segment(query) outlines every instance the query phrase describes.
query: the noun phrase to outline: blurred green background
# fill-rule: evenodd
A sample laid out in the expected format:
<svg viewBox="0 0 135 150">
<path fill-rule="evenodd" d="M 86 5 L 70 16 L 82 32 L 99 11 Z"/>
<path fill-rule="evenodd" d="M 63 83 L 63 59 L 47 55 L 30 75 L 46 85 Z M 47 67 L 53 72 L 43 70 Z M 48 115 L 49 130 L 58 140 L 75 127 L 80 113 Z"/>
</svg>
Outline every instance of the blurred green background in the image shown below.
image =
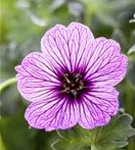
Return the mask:
<svg viewBox="0 0 135 150">
<path fill-rule="evenodd" d="M 44 33 L 50 28 L 56 24 L 61 24 L 68 25 L 71 21 L 76 21 L 80 22 L 89 26 L 96 37 L 101 36 L 114 39 L 121 44 L 122 52 L 128 55 L 129 60 L 127 76 L 121 84 L 116 87 L 120 92 L 120 97 L 119 97 L 121 105 L 125 110 L 128 113 L 132 115 L 134 119 L 133 125 L 135 128 L 135 44 L 135 20 L 133 19 L 133 15 L 135 12 L 135 0 L 1 0 L 0 5 L 1 6 L 0 11 L 0 83 L 11 77 L 14 77 L 16 73 L 15 72 L 14 67 L 21 62 L 21 61 L 29 52 L 36 51 L 40 51 L 40 40 Z M 0 130 L 1 134 L 0 138 L 1 150 L 51 150 L 50 145 L 57 137 L 56 132 L 45 132 L 41 130 L 30 129 L 26 123 L 23 116 L 27 103 L 20 95 L 17 90 L 16 83 L 2 90 L 0 97 L 1 102 L 0 103 L 1 118 L 0 121 Z M 135 138 L 131 138 L 129 144 L 125 149 L 128 150 L 135 150 Z"/>
</svg>

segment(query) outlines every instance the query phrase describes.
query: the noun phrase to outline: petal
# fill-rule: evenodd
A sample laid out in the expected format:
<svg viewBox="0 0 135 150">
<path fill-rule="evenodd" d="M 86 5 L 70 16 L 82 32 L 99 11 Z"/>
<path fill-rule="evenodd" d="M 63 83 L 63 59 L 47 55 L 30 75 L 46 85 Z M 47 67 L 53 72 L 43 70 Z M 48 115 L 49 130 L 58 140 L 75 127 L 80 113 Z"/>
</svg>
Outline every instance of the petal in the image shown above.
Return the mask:
<svg viewBox="0 0 135 150">
<path fill-rule="evenodd" d="M 92 33 L 88 27 L 82 24 L 73 22 L 74 23 L 71 23 L 68 27 L 68 40 L 69 38 L 68 44 L 71 58 L 72 66 L 72 71 L 74 71 L 77 67 L 78 69 L 78 64 L 81 59 L 83 52 L 84 54 L 85 49 L 90 42 L 94 40 L 94 37 Z"/>
<path fill-rule="evenodd" d="M 116 114 L 118 111 L 119 105 L 118 96 L 119 94 L 114 87 L 105 86 L 99 87 L 98 85 L 94 85 L 91 89 L 92 90 L 88 93 L 87 94 L 86 96 L 88 96 L 91 102 L 95 104 L 103 111 L 107 113 L 112 116 L 116 115 Z"/>
<path fill-rule="evenodd" d="M 70 60 L 68 44 L 67 43 L 68 39 L 67 34 L 67 30 L 65 26 L 61 25 L 57 24 L 59 25 L 57 25 L 45 33 L 45 34 L 41 40 L 41 49 L 43 53 L 47 55 L 54 60 L 55 64 L 58 64 L 62 69 L 66 69 L 67 67 L 70 71 Z"/>
<path fill-rule="evenodd" d="M 93 129 L 98 126 L 102 126 L 107 124 L 110 120 L 110 117 L 108 113 L 101 111 L 98 107 L 97 108 L 95 104 L 91 103 L 87 97 L 83 97 L 83 101 L 81 102 L 79 106 L 80 118 L 78 122 L 81 127 L 88 129 Z"/>
<path fill-rule="evenodd" d="M 85 69 L 85 75 L 86 73 L 85 79 L 89 80 L 93 82 L 102 82 L 100 83 L 106 85 L 111 85 L 113 86 L 117 84 L 122 81 L 126 73 L 127 65 L 127 58 L 125 55 L 121 54 L 120 53 L 120 47 L 118 43 L 113 40 L 108 40 L 104 38 L 98 38 L 92 43 L 91 43 L 90 47 L 86 48 L 85 54 L 82 57 L 82 61 L 81 65 L 86 66 Z M 84 59 L 85 61 L 85 62 L 83 61 Z"/>
<path fill-rule="evenodd" d="M 66 99 L 58 98 L 59 97 L 55 98 L 51 98 L 48 100 L 41 101 L 39 102 L 35 102 L 29 105 L 25 113 L 25 118 L 28 122 L 28 123 L 31 127 L 40 129 L 44 129 L 47 131 L 49 131 L 59 129 L 65 129 L 73 127 L 77 122 L 78 119 L 77 108 L 75 103 L 69 103 L 68 99 L 64 98 Z"/>
<path fill-rule="evenodd" d="M 108 124 L 112 116 L 116 115 L 116 114 L 118 111 L 119 104 L 118 101 L 118 93 L 115 89 L 110 87 L 105 87 L 107 88 L 102 88 L 96 89 L 96 88 L 92 91 L 84 95 L 84 96 L 79 106 L 80 110 L 80 118 L 79 123 L 83 128 L 92 129 L 98 126 L 102 126 Z M 106 91 L 108 92 L 105 92 Z"/>
<path fill-rule="evenodd" d="M 32 53 L 31 53 L 24 58 L 21 65 L 20 65 L 15 68 L 17 72 L 18 88 L 22 96 L 26 99 L 30 101 L 39 101 L 43 100 L 48 97 L 48 98 L 53 95 L 54 97 L 57 93 L 57 90 L 55 90 L 58 85 L 59 87 L 60 82 L 58 81 L 55 69 L 47 60 L 45 56 L 41 53 L 36 52 Z"/>
<path fill-rule="evenodd" d="M 57 25 L 48 31 L 46 32 L 41 41 L 41 48 L 42 52 L 50 56 L 55 62 L 57 64 L 62 68 L 65 69 L 67 68 L 71 72 L 75 70 L 77 64 L 80 59 L 83 52 L 89 41 L 93 40 L 94 38 L 92 33 L 89 29 L 89 28 L 79 23 L 71 23 L 67 28 L 61 25 Z"/>
</svg>

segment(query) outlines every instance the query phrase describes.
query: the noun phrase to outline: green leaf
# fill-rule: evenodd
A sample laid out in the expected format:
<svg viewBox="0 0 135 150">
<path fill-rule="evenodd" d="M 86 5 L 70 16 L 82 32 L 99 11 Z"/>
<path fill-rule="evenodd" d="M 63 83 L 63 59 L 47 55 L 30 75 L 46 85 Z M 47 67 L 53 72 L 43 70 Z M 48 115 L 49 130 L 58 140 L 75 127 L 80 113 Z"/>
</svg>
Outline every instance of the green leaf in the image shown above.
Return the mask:
<svg viewBox="0 0 135 150">
<path fill-rule="evenodd" d="M 0 149 L 2 150 L 6 150 L 5 147 L 5 145 L 2 140 L 1 135 L 0 136 Z"/>
<path fill-rule="evenodd" d="M 23 116 L 23 112 L 24 110 L 15 111 L 17 112 L 16 115 L 12 116 L 2 117 L 0 123 L 0 128 L 1 136 L 2 140 L 5 145 L 5 149 L 10 150 L 27 150 L 34 149 L 34 143 L 32 142 L 35 136 L 36 132 L 37 131 L 31 130 L 28 128 L 26 123 L 24 119 L 21 118 L 25 118 Z M 10 106 L 9 104 L 8 106 Z"/>
<path fill-rule="evenodd" d="M 135 79 L 134 75 L 135 65 L 135 53 L 133 54 L 132 55 L 127 58 L 129 58 L 128 61 L 128 67 L 127 78 L 130 82 L 134 89 L 135 89 Z"/>
<path fill-rule="evenodd" d="M 128 54 L 130 54 L 135 53 L 135 44 L 129 49 Z"/>
<path fill-rule="evenodd" d="M 73 149 L 82 150 L 123 150 L 120 148 L 126 147 L 124 146 L 128 145 L 128 138 L 134 135 L 135 135 L 135 129 L 131 127 L 131 124 L 133 120 L 131 115 L 128 114 L 120 110 L 118 114 L 114 117 L 112 118 L 111 122 L 107 125 L 103 127 L 99 127 L 93 130 L 86 130 L 82 128 L 79 126 L 77 126 L 71 129 L 65 131 L 59 130 L 58 132 L 59 138 L 56 142 L 52 144 L 52 149 L 55 150 L 63 150 L 63 146 L 65 150 L 75 150 Z"/>
</svg>

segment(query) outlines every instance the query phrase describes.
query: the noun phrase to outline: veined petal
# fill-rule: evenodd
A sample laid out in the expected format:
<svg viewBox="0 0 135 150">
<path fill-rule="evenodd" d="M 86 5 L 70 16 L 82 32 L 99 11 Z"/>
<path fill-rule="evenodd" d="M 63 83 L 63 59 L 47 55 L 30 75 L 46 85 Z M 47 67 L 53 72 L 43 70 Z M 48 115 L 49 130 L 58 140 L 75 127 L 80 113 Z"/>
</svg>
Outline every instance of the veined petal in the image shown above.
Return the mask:
<svg viewBox="0 0 135 150">
<path fill-rule="evenodd" d="M 94 37 L 92 33 L 89 28 L 79 23 L 74 23 L 76 22 L 72 23 L 67 27 L 67 28 L 61 25 L 57 25 L 48 31 L 46 32 L 41 41 L 41 48 L 42 52 L 50 56 L 50 58 L 54 59 L 55 63 L 62 67 L 61 68 L 65 69 L 66 67 L 69 71 L 73 72 L 77 66 L 77 63 L 80 61 L 81 57 L 81 56 L 89 42 L 90 41 L 94 39 Z"/>
<path fill-rule="evenodd" d="M 20 92 L 23 97 L 30 101 L 40 101 L 46 99 L 44 98 L 48 98 L 53 95 L 53 96 L 57 95 L 57 90 L 55 90 L 56 87 L 60 85 L 60 81 L 57 78 L 56 72 L 54 67 L 48 62 L 46 58 L 42 53 L 34 52 L 35 53 L 31 53 L 24 58 L 21 65 L 20 65 L 15 68 L 17 72 L 18 88 Z"/>
<path fill-rule="evenodd" d="M 91 103 L 87 97 L 83 97 L 83 99 L 79 106 L 80 110 L 79 108 L 80 114 L 80 118 L 78 122 L 81 127 L 88 129 L 93 129 L 98 126 L 102 126 L 107 124 L 110 120 L 110 115 L 108 113 L 101 111 L 102 110 L 95 105 L 96 104 Z"/>
<path fill-rule="evenodd" d="M 85 49 L 90 42 L 94 40 L 94 37 L 92 33 L 88 27 L 84 25 L 80 24 L 82 23 L 76 23 L 75 22 L 71 23 L 68 27 L 68 41 L 69 39 L 68 43 L 71 59 L 72 67 L 72 71 L 74 71 L 78 66 L 79 61 L 82 59 L 82 54 L 84 53 Z"/>
<path fill-rule="evenodd" d="M 78 119 L 77 109 L 77 105 L 74 103 L 69 103 L 68 99 L 64 98 L 60 98 L 56 97 L 58 98 L 51 98 L 44 101 L 35 102 L 29 105 L 25 113 L 25 118 L 28 122 L 29 125 L 34 128 L 44 129 L 47 131 L 49 131 L 57 129 L 65 129 L 70 128 L 76 124 Z"/>
<path fill-rule="evenodd" d="M 44 54 L 49 55 L 49 57 L 53 59 L 55 63 L 56 64 L 57 64 L 62 68 L 64 69 L 67 68 L 70 70 L 70 62 L 71 62 L 70 60 L 68 44 L 67 43 L 68 39 L 67 34 L 67 30 L 65 26 L 61 25 L 56 25 L 56 26 L 52 28 L 48 31 L 45 34 L 41 40 L 41 49 Z"/>
<path fill-rule="evenodd" d="M 92 103 L 96 105 L 103 111 L 107 113 L 112 116 L 116 115 L 116 114 L 118 111 L 119 105 L 118 96 L 119 94 L 114 87 L 106 86 L 98 87 L 98 85 L 95 85 L 95 88 L 94 86 L 92 87 L 90 92 L 89 92 L 85 95 Z"/>
<path fill-rule="evenodd" d="M 86 49 L 85 53 L 82 58 L 83 62 L 79 65 L 85 66 L 85 79 L 89 80 L 92 82 L 102 82 L 102 84 L 106 85 L 111 85 L 113 86 L 117 84 L 122 81 L 126 73 L 127 65 L 127 59 L 125 55 L 120 54 L 120 47 L 118 43 L 113 40 L 108 40 L 104 38 L 98 38 L 90 44 L 92 45 Z M 84 60 L 85 58 L 85 62 Z"/>
<path fill-rule="evenodd" d="M 118 93 L 114 88 L 110 87 L 104 87 L 102 88 L 94 88 L 88 93 L 83 96 L 82 100 L 79 105 L 80 111 L 80 116 L 79 123 L 83 128 L 92 129 L 98 126 L 101 126 L 106 125 L 110 120 L 112 115 L 113 116 L 117 114 L 119 105 L 118 98 Z"/>
</svg>

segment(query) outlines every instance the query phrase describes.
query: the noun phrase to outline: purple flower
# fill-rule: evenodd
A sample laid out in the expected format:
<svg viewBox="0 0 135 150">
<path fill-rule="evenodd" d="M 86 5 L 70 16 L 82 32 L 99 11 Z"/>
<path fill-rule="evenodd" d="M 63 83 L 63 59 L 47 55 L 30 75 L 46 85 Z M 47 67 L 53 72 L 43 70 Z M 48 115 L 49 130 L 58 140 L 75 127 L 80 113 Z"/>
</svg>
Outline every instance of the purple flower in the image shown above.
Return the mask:
<svg viewBox="0 0 135 150">
<path fill-rule="evenodd" d="M 25 113 L 25 118 L 30 126 L 34 128 L 43 129 L 47 131 L 58 129 L 66 129 L 75 126 L 77 123 L 84 128 L 88 129 L 92 129 L 98 126 L 106 125 L 110 120 L 111 116 L 116 115 L 119 106 L 118 97 L 118 93 L 114 87 L 116 85 L 123 80 L 126 73 L 127 63 L 127 57 L 120 53 L 120 45 L 115 41 L 101 37 L 95 39 L 89 28 L 79 23 L 71 23 L 67 28 L 62 25 L 57 25 L 45 33 L 41 41 L 41 48 L 42 52 L 34 52 L 27 55 L 19 66 L 15 68 L 17 72 L 18 88 L 22 96 L 26 99 L 32 102 L 28 107 Z"/>
</svg>

